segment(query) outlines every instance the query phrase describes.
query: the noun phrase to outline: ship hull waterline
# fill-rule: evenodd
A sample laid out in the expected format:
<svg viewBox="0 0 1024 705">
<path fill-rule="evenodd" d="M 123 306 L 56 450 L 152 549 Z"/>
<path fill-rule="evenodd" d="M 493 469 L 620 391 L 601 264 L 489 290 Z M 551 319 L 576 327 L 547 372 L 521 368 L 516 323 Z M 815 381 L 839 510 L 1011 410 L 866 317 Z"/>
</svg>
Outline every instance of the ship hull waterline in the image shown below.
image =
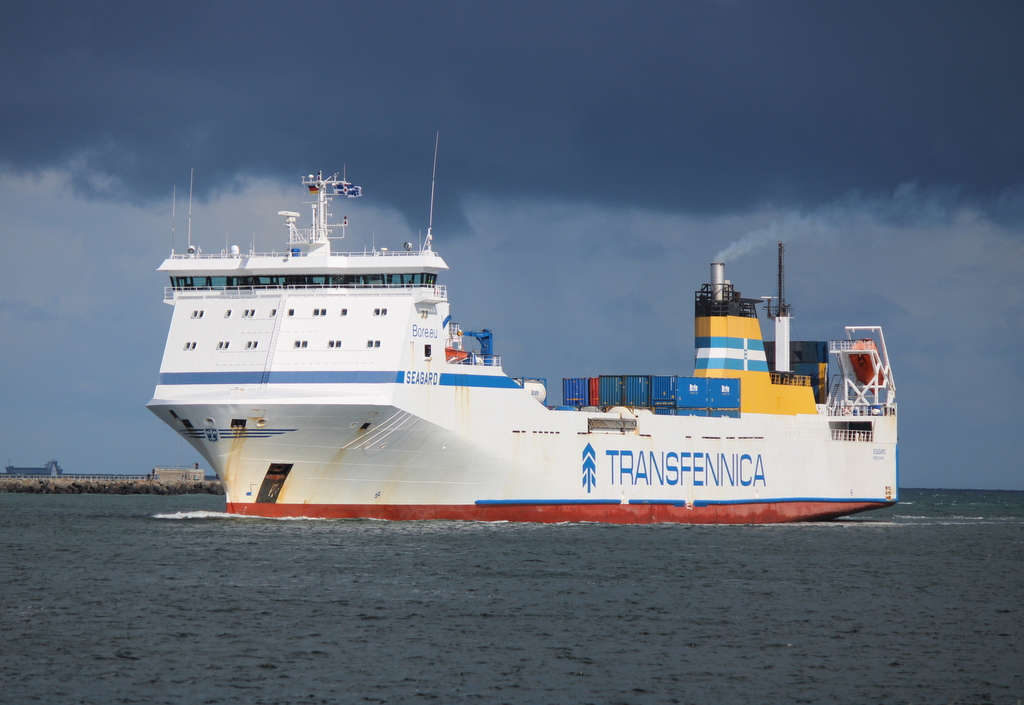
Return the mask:
<svg viewBox="0 0 1024 705">
<path fill-rule="evenodd" d="M 594 503 L 580 504 L 516 503 L 497 505 L 359 505 L 227 503 L 227 512 L 238 515 L 273 518 L 368 519 L 395 521 L 453 520 L 458 521 L 555 523 L 588 522 L 626 524 L 678 523 L 683 524 L 772 524 L 831 520 L 866 511 L 893 506 L 896 502 L 865 501 L 861 502 L 803 501 L 767 502 L 694 506 L 671 504 L 642 504 Z"/>
</svg>

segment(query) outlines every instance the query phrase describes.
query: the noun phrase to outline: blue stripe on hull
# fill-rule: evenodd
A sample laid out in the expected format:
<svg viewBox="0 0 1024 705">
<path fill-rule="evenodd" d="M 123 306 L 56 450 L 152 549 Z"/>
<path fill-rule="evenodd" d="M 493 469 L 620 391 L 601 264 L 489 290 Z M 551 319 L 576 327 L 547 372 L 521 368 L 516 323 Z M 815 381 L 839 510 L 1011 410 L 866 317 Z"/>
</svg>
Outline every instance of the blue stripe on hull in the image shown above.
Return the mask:
<svg viewBox="0 0 1024 705">
<path fill-rule="evenodd" d="M 786 497 L 782 498 L 748 499 L 722 500 L 693 500 L 693 506 L 717 506 L 747 504 L 764 504 L 801 502 L 840 503 L 892 502 L 883 498 L 862 498 L 858 497 L 840 498 L 816 497 Z M 688 503 L 683 500 L 662 500 L 630 499 L 628 504 L 661 504 L 675 506 L 684 506 Z"/>
<path fill-rule="evenodd" d="M 584 499 L 578 500 L 554 499 L 547 500 L 543 499 L 515 499 L 513 500 L 477 500 L 474 504 L 481 505 L 509 505 L 518 506 L 541 505 L 619 505 L 623 502 L 616 499 L 594 499 L 588 500 Z"/>
<path fill-rule="evenodd" d="M 271 384 L 400 384 L 405 382 L 405 371 L 279 371 L 270 373 L 266 381 Z M 160 373 L 158 385 L 244 385 L 258 385 L 264 382 L 264 372 L 184 372 L 180 373 Z M 439 386 L 459 386 L 485 388 L 519 388 L 515 381 L 505 376 L 499 376 L 453 373 L 441 373 L 438 380 Z"/>
<path fill-rule="evenodd" d="M 698 507 L 755 504 L 768 504 L 802 502 L 839 503 L 892 502 L 883 498 L 838 498 L 816 497 L 784 497 L 778 498 L 720 500 L 696 500 L 691 504 Z M 493 499 L 489 500 L 476 500 L 475 505 L 505 505 L 518 506 L 541 505 L 547 506 L 556 505 L 618 505 L 624 502 L 617 499 L 516 499 L 502 500 Z M 665 505 L 683 507 L 687 505 L 687 500 L 659 499 L 630 499 L 625 503 L 633 505 Z"/>
</svg>

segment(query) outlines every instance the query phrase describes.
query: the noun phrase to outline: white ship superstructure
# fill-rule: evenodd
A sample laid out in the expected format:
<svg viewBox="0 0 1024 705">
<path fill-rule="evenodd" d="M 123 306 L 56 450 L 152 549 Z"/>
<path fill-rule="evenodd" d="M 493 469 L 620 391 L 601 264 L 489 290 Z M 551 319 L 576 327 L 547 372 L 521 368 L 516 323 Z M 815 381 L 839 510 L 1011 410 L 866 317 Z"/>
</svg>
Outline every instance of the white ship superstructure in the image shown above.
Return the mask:
<svg viewBox="0 0 1024 705">
<path fill-rule="evenodd" d="M 195 249 L 169 257 L 160 268 L 172 279 L 164 298 L 174 309 L 156 391 L 149 408 L 191 443 L 224 481 L 229 512 L 257 515 L 491 520 L 649 522 L 763 522 L 829 518 L 894 503 L 897 483 L 895 386 L 880 328 L 847 328 L 847 339 L 829 344 L 838 369 L 824 403 L 817 404 L 808 376 L 768 368 L 753 301 L 740 297 L 724 279 L 720 264 L 696 298 L 697 363 L 693 378 L 671 378 L 671 395 L 641 403 L 628 395 L 633 379 L 623 380 L 623 396 L 610 399 L 599 395 L 554 409 L 546 406 L 542 384 L 506 376 L 487 331 L 462 331 L 452 320 L 446 290 L 437 280 L 448 267 L 432 248 L 430 231 L 423 245 L 340 254 L 331 251 L 332 234 L 345 224 L 331 224 L 328 208 L 333 197 L 362 195 L 358 186 L 318 173 L 302 180 L 314 197 L 310 228 L 296 228 L 300 214 L 282 210 L 289 239 L 282 252 L 241 254 L 235 247 L 213 256 Z M 683 400 L 689 388 L 705 390 L 704 408 Z M 722 393 L 735 395 L 735 408 L 715 406 Z"/>
</svg>

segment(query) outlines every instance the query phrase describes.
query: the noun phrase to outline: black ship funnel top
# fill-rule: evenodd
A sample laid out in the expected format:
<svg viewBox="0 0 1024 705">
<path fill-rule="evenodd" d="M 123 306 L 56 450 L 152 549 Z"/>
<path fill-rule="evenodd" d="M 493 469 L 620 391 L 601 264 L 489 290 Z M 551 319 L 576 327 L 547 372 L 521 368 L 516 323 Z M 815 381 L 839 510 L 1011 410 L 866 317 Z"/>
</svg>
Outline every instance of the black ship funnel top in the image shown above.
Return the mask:
<svg viewBox="0 0 1024 705">
<path fill-rule="evenodd" d="M 733 316 L 757 318 L 756 306 L 761 301 L 753 299 L 742 299 L 740 292 L 735 291 L 731 283 L 725 279 L 724 271 L 725 263 L 711 263 L 711 283 L 702 285 L 701 290 L 696 293 L 695 317 L 718 316 Z"/>
</svg>

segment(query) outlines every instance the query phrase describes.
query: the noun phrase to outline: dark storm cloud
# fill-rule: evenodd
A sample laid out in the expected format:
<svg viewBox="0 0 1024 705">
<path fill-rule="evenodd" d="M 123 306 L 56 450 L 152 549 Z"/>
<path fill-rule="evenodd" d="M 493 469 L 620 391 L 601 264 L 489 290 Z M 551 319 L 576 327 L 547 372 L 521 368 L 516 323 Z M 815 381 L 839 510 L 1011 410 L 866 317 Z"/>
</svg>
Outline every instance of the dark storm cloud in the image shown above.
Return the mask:
<svg viewBox="0 0 1024 705">
<path fill-rule="evenodd" d="M 796 206 L 814 205 L 852 191 L 890 191 L 905 182 L 947 187 L 997 203 L 1003 190 L 1022 182 L 1024 97 L 1023 5 L 1019 3 L 683 3 L 421 2 L 302 4 L 180 3 L 33 3 L 3 10 L 0 58 L 5 87 L 0 100 L 0 163 L 17 170 L 70 164 L 82 174 L 81 187 L 125 199 L 162 197 L 195 166 L 200 194 L 231 185 L 236 174 L 286 176 L 349 164 L 350 176 L 419 218 L 425 207 L 434 131 L 442 133 L 441 165 L 448 192 L 516 196 L 542 195 L 699 212 L 743 209 L 767 201 Z M 96 182 L 95 173 L 118 179 Z"/>
</svg>

